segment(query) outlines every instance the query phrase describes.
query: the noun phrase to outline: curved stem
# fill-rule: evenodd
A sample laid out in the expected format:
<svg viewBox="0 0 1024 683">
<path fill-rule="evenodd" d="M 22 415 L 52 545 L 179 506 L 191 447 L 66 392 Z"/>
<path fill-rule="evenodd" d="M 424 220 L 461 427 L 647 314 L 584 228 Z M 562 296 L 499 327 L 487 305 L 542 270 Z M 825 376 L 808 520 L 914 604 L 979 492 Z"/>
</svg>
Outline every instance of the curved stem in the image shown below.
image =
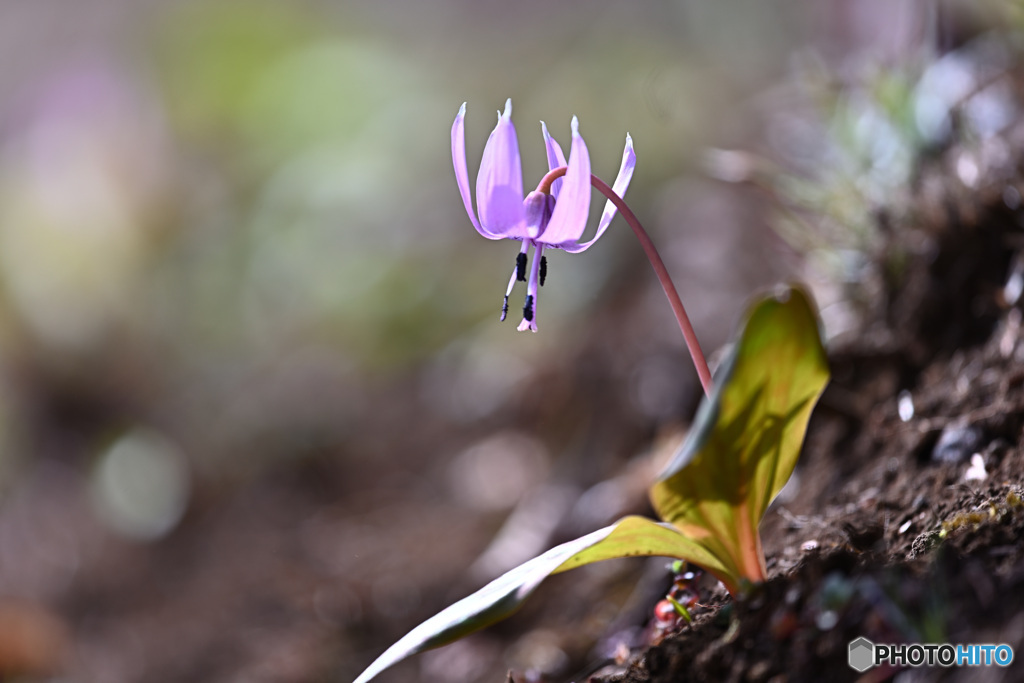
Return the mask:
<svg viewBox="0 0 1024 683">
<path fill-rule="evenodd" d="M 551 186 L 554 181 L 566 175 L 568 168 L 567 166 L 562 166 L 551 170 L 543 176 L 536 189 L 536 191 L 546 194 L 550 194 Z"/>
<path fill-rule="evenodd" d="M 664 263 L 651 239 L 636 217 L 623 200 L 605 183 L 595 175 L 591 175 L 591 184 L 613 203 L 634 232 L 651 264 L 668 299 L 683 335 L 705 393 L 710 395 L 712 384 L 711 374 L 707 362 L 686 311 Z M 550 170 L 537 185 L 537 192 L 549 193 L 552 183 L 566 174 L 567 165 Z"/>
<path fill-rule="evenodd" d="M 683 335 L 705 393 L 710 395 L 712 386 L 711 374 L 692 325 L 665 265 L 652 241 L 633 213 L 622 199 L 612 191 L 610 187 L 600 179 L 592 175 L 591 180 L 592 185 L 608 198 L 613 203 L 634 232 L 651 264 L 668 299 Z"/>
</svg>

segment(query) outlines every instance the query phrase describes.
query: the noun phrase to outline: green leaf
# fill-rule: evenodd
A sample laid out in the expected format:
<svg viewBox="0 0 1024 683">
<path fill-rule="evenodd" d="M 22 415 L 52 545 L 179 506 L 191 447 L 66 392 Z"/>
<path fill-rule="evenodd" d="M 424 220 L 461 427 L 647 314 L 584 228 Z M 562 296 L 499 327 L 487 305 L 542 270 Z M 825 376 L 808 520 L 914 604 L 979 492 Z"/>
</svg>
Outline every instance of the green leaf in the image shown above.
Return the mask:
<svg viewBox="0 0 1024 683">
<path fill-rule="evenodd" d="M 718 373 L 712 396 L 700 406 L 693 430 L 650 493 L 656 509 L 668 525 L 640 517 L 626 517 L 615 524 L 559 546 L 518 567 L 421 624 L 388 649 L 354 681 L 366 683 L 382 671 L 413 654 L 451 642 L 512 614 L 546 577 L 597 561 L 634 556 L 665 556 L 689 560 L 717 576 L 736 595 L 745 580 L 760 581 L 764 579 L 764 561 L 757 528 L 765 509 L 790 477 L 798 455 L 809 415 L 828 379 L 827 362 L 818 331 L 817 318 L 805 293 L 793 287 L 752 307 L 740 339 Z"/>
<path fill-rule="evenodd" d="M 415 628 L 389 648 L 356 679 L 355 683 L 365 683 L 384 670 L 413 654 L 452 642 L 512 614 L 546 577 L 588 564 L 609 559 L 637 556 L 700 557 L 702 567 L 716 566 L 714 557 L 671 527 L 642 517 L 629 516 L 612 525 L 556 547 L 508 572 L 475 593 L 452 605 Z"/>
<path fill-rule="evenodd" d="M 794 287 L 756 303 L 749 312 L 740 338 L 716 375 L 713 393 L 702 403 L 690 434 L 651 491 L 651 500 L 660 517 L 677 528 L 716 559 L 718 567 L 706 565 L 696 558 L 686 557 L 716 575 L 734 595 L 745 581 L 764 581 L 764 559 L 757 528 L 767 508 L 792 474 L 800 451 L 810 414 L 829 377 L 826 355 L 820 337 L 817 316 L 804 290 Z"/>
</svg>

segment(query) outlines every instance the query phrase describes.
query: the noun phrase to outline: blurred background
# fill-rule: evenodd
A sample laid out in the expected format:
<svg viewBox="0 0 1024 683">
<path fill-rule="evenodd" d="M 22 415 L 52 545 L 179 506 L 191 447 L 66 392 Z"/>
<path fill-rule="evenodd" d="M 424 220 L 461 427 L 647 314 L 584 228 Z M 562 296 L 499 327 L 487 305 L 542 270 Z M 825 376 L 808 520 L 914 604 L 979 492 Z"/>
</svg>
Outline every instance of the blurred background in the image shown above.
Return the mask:
<svg viewBox="0 0 1024 683">
<path fill-rule="evenodd" d="M 986 90 L 985 69 L 1001 64 L 1021 25 L 1017 3 L 915 0 L 571 2 L 169 0 L 0 0 L 0 673 L 11 680 L 114 681 L 347 681 L 418 621 L 550 545 L 646 507 L 644 491 L 660 453 L 674 446 L 699 397 L 700 387 L 661 289 L 621 219 L 594 248 L 581 255 L 551 254 L 535 335 L 515 332 L 523 285 L 513 293 L 510 321 L 496 321 L 519 243 L 482 240 L 465 215 L 451 168 L 449 127 L 464 100 L 471 179 L 497 110 L 512 97 L 527 188 L 545 171 L 540 119 L 567 150 L 570 118 L 578 115 L 597 176 L 614 180 L 628 130 L 639 160 L 627 200 L 659 246 L 709 354 L 726 341 L 751 293 L 784 279 L 812 279 L 831 335 L 854 329 L 858 305 L 847 284 L 861 282 L 876 239 L 868 217 L 883 195 L 907 183 L 915 156 L 943 141 L 951 102 L 985 92 L 968 123 L 982 136 L 1016 113 L 1003 93 Z M 610 563 L 568 579 L 506 625 L 404 664 L 381 680 L 502 680 L 509 668 L 563 680 L 600 654 L 601 640 L 643 617 L 622 617 L 643 563 Z"/>
</svg>

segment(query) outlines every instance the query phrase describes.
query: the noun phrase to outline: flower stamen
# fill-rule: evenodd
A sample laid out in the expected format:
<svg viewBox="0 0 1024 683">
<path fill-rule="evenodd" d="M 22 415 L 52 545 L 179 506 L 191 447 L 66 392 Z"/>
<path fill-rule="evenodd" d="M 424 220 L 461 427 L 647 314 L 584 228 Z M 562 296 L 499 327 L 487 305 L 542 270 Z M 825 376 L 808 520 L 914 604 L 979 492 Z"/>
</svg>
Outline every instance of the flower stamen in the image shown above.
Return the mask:
<svg viewBox="0 0 1024 683">
<path fill-rule="evenodd" d="M 527 295 L 525 301 L 523 312 L 523 316 L 524 320 L 528 322 L 532 322 L 534 317 L 534 297 L 531 295 Z"/>
<path fill-rule="evenodd" d="M 505 294 L 501 313 L 499 321 L 503 321 L 506 319 L 509 307 L 508 301 L 515 284 L 518 281 L 526 281 L 526 268 L 528 259 L 527 255 L 531 242 L 523 239 L 520 253 L 516 257 L 516 263 L 513 269 Z"/>
<path fill-rule="evenodd" d="M 536 244 L 529 276 L 527 287 L 527 294 L 523 310 L 523 319 L 518 327 L 518 331 L 524 331 L 528 330 L 536 332 L 537 328 L 536 315 L 536 305 L 538 297 L 538 285 L 540 270 L 540 265 L 544 259 L 543 253 L 545 246 L 542 244 Z"/>
<path fill-rule="evenodd" d="M 525 282 L 526 280 L 527 257 L 525 252 L 520 252 L 516 258 L 516 267 L 515 271 L 516 275 L 516 280 Z"/>
</svg>

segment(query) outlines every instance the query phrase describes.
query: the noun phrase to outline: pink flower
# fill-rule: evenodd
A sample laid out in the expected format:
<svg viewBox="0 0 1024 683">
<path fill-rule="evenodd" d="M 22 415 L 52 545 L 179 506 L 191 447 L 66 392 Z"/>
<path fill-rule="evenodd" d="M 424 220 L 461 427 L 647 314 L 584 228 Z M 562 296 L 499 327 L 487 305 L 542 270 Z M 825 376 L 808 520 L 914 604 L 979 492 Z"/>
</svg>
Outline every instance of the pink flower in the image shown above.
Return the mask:
<svg viewBox="0 0 1024 683">
<path fill-rule="evenodd" d="M 473 209 L 465 151 L 464 128 L 465 102 L 460 109 L 452 126 L 452 155 L 457 181 L 466 210 L 476 230 L 487 239 L 515 239 L 523 242 L 506 293 L 500 320 L 505 320 L 508 308 L 508 298 L 516 281 L 527 281 L 527 293 L 519 330 L 537 331 L 536 308 L 539 287 L 545 283 L 546 267 L 545 248 L 557 248 L 572 253 L 585 251 L 600 238 L 617 212 L 611 201 L 607 202 L 593 238 L 585 242 L 579 242 L 585 230 L 590 208 L 591 178 L 589 154 L 576 117 L 571 121 L 572 139 L 568 164 L 558 143 L 549 135 L 546 125 L 541 123 L 550 170 L 568 166 L 565 175 L 551 183 L 549 190 L 539 187 L 524 197 L 521 164 L 516 131 L 511 119 L 511 102 L 509 98 L 486 144 L 477 177 L 476 190 L 477 211 Z M 612 189 L 620 197 L 624 196 L 636 164 L 631 138 L 628 134 L 619 172 Z M 530 248 L 535 250 L 528 281 L 526 272 Z"/>
</svg>

